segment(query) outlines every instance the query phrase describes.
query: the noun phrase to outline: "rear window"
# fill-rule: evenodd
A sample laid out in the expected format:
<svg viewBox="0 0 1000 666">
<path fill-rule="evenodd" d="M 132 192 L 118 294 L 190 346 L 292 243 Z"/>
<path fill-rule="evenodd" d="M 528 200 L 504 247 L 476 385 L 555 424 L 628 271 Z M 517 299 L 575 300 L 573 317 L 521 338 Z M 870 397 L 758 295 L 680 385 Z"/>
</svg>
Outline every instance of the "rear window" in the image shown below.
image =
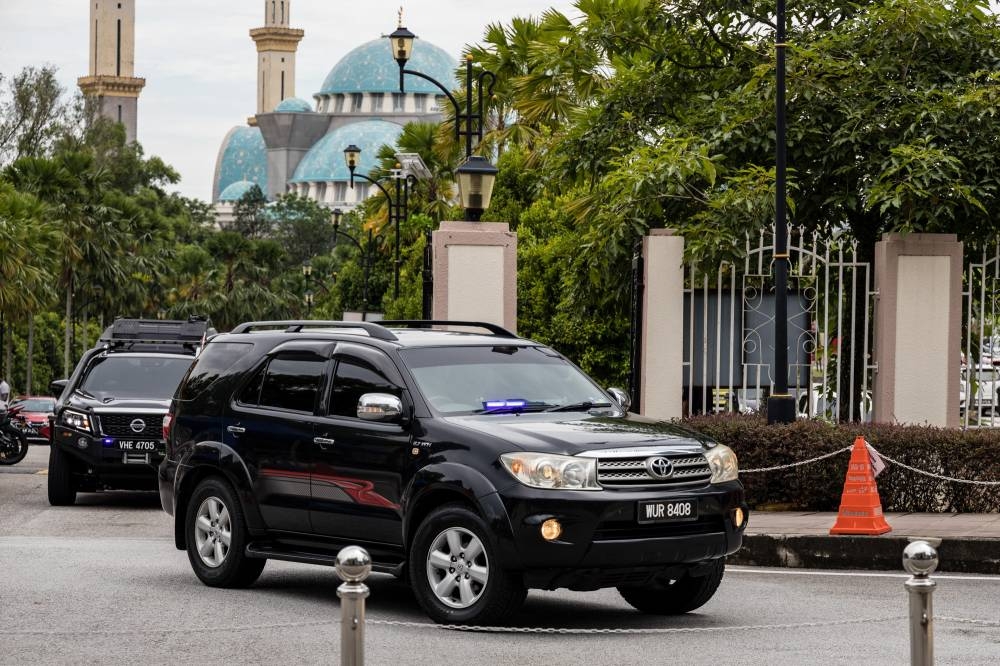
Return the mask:
<svg viewBox="0 0 1000 666">
<path fill-rule="evenodd" d="M 180 399 L 188 400 L 204 391 L 224 373 L 253 349 L 253 344 L 249 342 L 210 342 L 204 349 L 193 366 L 183 387 Z"/>
<path fill-rule="evenodd" d="M 77 390 L 94 396 L 99 399 L 123 399 L 133 398 L 156 399 L 171 399 L 182 378 L 189 369 L 193 359 L 162 356 L 108 356 L 97 359 L 91 364 Z"/>
</svg>

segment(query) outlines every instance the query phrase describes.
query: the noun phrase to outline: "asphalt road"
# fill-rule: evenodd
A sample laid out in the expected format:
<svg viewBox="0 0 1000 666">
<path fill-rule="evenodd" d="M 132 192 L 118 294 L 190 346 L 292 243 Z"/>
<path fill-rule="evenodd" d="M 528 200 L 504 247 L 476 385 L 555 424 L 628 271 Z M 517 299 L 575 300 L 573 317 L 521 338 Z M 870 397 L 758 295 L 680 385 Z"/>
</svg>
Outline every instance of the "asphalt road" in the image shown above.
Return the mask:
<svg viewBox="0 0 1000 666">
<path fill-rule="evenodd" d="M 33 447 L 27 459 L 17 466 L 0 468 L 0 664 L 98 663 L 105 664 L 337 663 L 339 659 L 337 580 L 331 569 L 271 561 L 255 587 L 237 592 L 203 587 L 192 574 L 185 554 L 172 548 L 171 519 L 160 511 L 156 495 L 136 493 L 82 494 L 76 507 L 49 508 L 45 495 L 47 448 Z M 384 576 L 371 577 L 366 646 L 368 664 L 816 664 L 904 664 L 909 659 L 903 574 L 730 568 L 717 596 L 697 613 L 677 618 L 645 617 L 630 609 L 612 589 L 593 593 L 531 592 L 516 627 L 606 628 L 668 631 L 619 635 L 475 633 L 441 630 L 427 622 L 406 586 Z M 1000 662 L 1000 576 L 941 576 L 934 602 L 936 615 L 988 621 L 980 625 L 938 619 L 935 627 L 937 664 L 987 664 Z"/>
</svg>

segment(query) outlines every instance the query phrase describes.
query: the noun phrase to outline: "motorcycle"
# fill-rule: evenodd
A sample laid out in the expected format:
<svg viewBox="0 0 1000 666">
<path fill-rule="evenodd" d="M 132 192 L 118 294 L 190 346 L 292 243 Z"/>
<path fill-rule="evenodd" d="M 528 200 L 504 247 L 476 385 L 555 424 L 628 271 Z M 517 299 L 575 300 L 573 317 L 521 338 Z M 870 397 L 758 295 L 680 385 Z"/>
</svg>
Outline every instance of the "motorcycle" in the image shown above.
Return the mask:
<svg viewBox="0 0 1000 666">
<path fill-rule="evenodd" d="M 0 465 L 13 465 L 23 460 L 28 451 L 28 441 L 24 433 L 11 422 L 10 412 L 5 409 L 0 412 Z"/>
</svg>

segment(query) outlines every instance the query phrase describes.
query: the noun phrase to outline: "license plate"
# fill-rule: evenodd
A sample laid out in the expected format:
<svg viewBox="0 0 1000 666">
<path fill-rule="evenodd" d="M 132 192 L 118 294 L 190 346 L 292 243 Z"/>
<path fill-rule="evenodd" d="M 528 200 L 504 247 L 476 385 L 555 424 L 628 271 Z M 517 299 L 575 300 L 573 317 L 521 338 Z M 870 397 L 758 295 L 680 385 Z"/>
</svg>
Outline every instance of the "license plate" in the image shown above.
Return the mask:
<svg viewBox="0 0 1000 666">
<path fill-rule="evenodd" d="M 697 501 L 692 499 L 685 500 L 655 501 L 638 501 L 638 523 L 646 523 L 676 522 L 694 520 L 698 519 L 698 508 Z"/>
<path fill-rule="evenodd" d="M 116 445 L 118 449 L 124 451 L 147 452 L 155 452 L 160 446 L 160 442 L 156 440 L 117 440 Z"/>
</svg>

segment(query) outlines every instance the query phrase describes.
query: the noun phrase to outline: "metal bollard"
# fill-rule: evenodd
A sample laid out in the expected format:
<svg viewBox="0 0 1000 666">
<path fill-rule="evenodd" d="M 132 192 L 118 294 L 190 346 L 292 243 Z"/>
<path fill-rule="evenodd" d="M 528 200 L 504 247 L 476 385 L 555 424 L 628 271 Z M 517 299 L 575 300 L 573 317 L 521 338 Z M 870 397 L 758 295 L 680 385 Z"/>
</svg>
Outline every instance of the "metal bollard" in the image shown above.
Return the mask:
<svg viewBox="0 0 1000 666">
<path fill-rule="evenodd" d="M 337 595 L 341 600 L 341 666 L 364 666 L 364 657 L 365 600 L 369 595 L 369 589 L 363 582 L 368 576 L 371 570 L 371 560 L 366 550 L 357 546 L 346 546 L 337 553 L 335 569 L 337 574 L 343 582 L 337 589 Z"/>
<path fill-rule="evenodd" d="M 926 540 L 913 540 L 904 550 L 902 560 L 904 568 L 912 576 L 904 583 L 909 598 L 910 632 L 910 655 L 911 666 L 931 666 L 933 662 L 933 619 L 932 598 L 936 583 L 929 576 L 938 566 L 938 555 L 935 547 L 940 545 L 940 539 L 928 539 Z"/>
</svg>

